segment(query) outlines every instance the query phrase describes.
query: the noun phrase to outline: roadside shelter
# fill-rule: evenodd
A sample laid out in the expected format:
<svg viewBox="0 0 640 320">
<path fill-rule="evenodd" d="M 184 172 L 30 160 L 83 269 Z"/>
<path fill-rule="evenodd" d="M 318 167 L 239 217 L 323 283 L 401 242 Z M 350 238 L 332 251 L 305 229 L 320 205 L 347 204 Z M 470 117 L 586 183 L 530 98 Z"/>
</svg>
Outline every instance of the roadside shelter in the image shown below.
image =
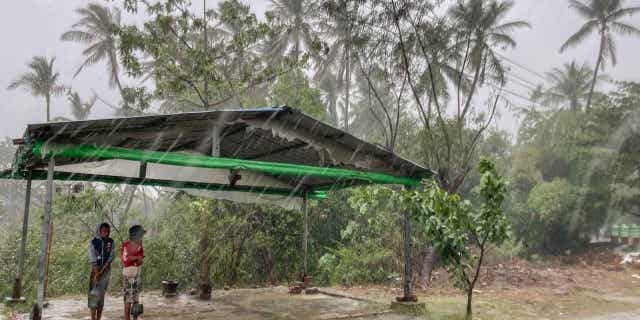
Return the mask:
<svg viewBox="0 0 640 320">
<path fill-rule="evenodd" d="M 432 177 L 433 172 L 380 146 L 368 143 L 348 133 L 290 107 L 284 107 L 213 111 L 34 124 L 28 125 L 23 137 L 14 141 L 18 146 L 12 169 L 0 173 L 0 178 L 26 180 L 27 184 L 22 237 L 12 299 L 19 299 L 23 271 L 31 185 L 31 180 L 46 180 L 46 198 L 41 231 L 42 237 L 38 274 L 37 307 L 42 310 L 47 273 L 45 269 L 54 191 L 54 181 L 85 181 L 173 188 L 208 197 L 254 203 L 267 203 L 304 210 L 303 239 L 304 260 L 302 270 L 306 275 L 308 230 L 307 199 L 326 199 L 328 191 L 360 185 L 383 184 L 419 187 L 423 179 Z M 403 232 L 405 240 L 405 263 L 404 296 L 412 296 L 410 225 L 405 213 Z"/>
</svg>

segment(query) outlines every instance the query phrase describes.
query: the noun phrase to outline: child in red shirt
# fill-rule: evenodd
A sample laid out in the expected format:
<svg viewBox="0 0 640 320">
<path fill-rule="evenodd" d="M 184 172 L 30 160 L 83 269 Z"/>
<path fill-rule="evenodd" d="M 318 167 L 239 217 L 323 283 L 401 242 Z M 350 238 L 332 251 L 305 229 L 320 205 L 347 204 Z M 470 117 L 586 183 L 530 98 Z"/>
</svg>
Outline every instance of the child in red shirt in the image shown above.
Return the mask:
<svg viewBox="0 0 640 320">
<path fill-rule="evenodd" d="M 141 225 L 134 225 L 129 230 L 129 235 L 130 239 L 124 242 L 121 249 L 121 258 L 123 266 L 123 277 L 124 281 L 123 288 L 124 292 L 123 296 L 124 300 L 124 304 L 125 320 L 130 320 L 130 316 L 132 312 L 132 305 L 139 303 L 139 293 L 141 289 L 141 280 L 140 267 L 143 263 L 144 255 L 144 250 L 142 244 L 142 238 L 145 232 Z"/>
<path fill-rule="evenodd" d="M 123 242 L 122 247 L 122 252 L 121 256 L 123 267 L 131 267 L 133 266 L 138 267 L 143 264 L 144 252 L 141 239 L 137 243 L 130 240 Z"/>
</svg>

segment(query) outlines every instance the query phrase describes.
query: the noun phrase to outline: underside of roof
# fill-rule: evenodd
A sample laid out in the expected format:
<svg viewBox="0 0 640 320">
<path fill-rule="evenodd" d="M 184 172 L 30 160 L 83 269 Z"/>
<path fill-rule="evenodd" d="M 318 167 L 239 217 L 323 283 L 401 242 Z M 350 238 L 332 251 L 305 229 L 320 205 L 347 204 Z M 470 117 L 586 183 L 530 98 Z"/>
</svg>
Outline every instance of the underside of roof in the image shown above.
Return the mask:
<svg viewBox="0 0 640 320">
<path fill-rule="evenodd" d="M 13 173 L 15 177 L 24 177 L 29 170 L 41 175 L 49 157 L 54 156 L 58 177 L 66 176 L 68 180 L 89 180 L 169 186 L 168 181 L 178 188 L 191 188 L 221 191 L 253 191 L 268 194 L 267 190 L 277 190 L 279 194 L 297 195 L 301 192 L 311 193 L 362 184 L 379 183 L 414 185 L 422 179 L 431 176 L 431 171 L 378 146 L 366 142 L 350 134 L 288 107 L 215 111 L 37 124 L 28 125 L 14 162 Z"/>
</svg>

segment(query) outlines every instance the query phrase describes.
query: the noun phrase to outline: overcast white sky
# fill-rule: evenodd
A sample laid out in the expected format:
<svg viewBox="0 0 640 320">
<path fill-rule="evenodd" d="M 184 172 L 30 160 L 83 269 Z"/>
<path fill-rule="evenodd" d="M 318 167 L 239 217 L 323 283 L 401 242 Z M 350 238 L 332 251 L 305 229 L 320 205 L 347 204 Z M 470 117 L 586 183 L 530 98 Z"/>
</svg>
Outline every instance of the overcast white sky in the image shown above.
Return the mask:
<svg viewBox="0 0 640 320">
<path fill-rule="evenodd" d="M 72 86 L 84 98 L 90 97 L 92 89 L 106 99 L 116 102 L 116 93 L 107 87 L 108 75 L 104 66 L 98 65 L 89 68 L 73 80 L 72 77 L 82 60 L 82 45 L 59 41 L 59 37 L 78 19 L 73 9 L 87 4 L 87 0 L 14 0 L 5 2 L 0 14 L 0 33 L 5 44 L 0 51 L 0 125 L 0 138 L 21 136 L 27 123 L 43 122 L 45 118 L 43 98 L 35 98 L 23 90 L 10 91 L 5 89 L 15 77 L 26 70 L 25 64 L 34 54 L 57 57 L 55 67 L 61 74 L 63 84 Z M 598 39 L 591 37 L 580 47 L 561 54 L 557 51 L 565 39 L 578 29 L 582 22 L 569 8 L 566 0 L 516 0 L 511 19 L 524 19 L 531 23 L 534 28 L 517 31 L 514 36 L 518 44 L 517 49 L 504 52 L 507 57 L 535 72 L 542 74 L 552 67 L 574 60 L 594 64 Z M 618 65 L 605 71 L 616 80 L 640 81 L 640 38 L 618 37 Z M 52 117 L 69 115 L 69 108 L 65 96 L 52 100 Z M 518 122 L 504 109 L 496 125 L 513 132 Z M 511 73 L 530 82 L 538 83 L 543 81 L 532 73 L 513 66 Z M 97 118 L 110 116 L 113 111 L 99 102 L 92 116 Z M 269 0 L 248 1 L 258 14 L 262 14 L 269 5 Z M 513 80 L 507 87 L 511 91 L 528 97 L 527 88 Z M 640 6 L 640 0 L 627 0 L 624 6 Z M 510 95 L 510 101 L 525 106 L 526 102 Z M 640 15 L 628 21 L 640 28 Z M 215 5 L 216 0 L 209 0 L 211 8 Z"/>
</svg>

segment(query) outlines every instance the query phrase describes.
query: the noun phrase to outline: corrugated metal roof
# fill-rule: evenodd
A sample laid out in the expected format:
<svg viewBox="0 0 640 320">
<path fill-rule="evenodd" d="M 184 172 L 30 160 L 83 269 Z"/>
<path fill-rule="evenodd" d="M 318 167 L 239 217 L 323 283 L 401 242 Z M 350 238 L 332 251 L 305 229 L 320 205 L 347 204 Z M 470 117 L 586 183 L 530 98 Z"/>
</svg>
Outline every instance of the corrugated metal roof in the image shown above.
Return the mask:
<svg viewBox="0 0 640 320">
<path fill-rule="evenodd" d="M 42 140 L 54 143 L 88 145 L 100 147 L 116 147 L 156 151 L 193 153 L 210 155 L 212 146 L 212 129 L 221 129 L 220 157 L 336 168 L 353 169 L 419 178 L 431 176 L 430 170 L 379 146 L 368 143 L 346 132 L 289 107 L 272 107 L 254 109 L 224 110 L 141 116 L 122 118 L 29 124 L 24 136 L 26 141 Z M 362 182 L 338 181 L 321 178 L 308 178 L 301 179 L 278 177 L 297 189 L 301 185 L 310 188 L 340 183 L 349 185 Z M 41 159 L 28 155 L 22 166 L 37 169 L 46 168 L 46 163 Z M 56 158 L 56 163 L 61 165 L 79 162 L 77 160 Z"/>
</svg>

